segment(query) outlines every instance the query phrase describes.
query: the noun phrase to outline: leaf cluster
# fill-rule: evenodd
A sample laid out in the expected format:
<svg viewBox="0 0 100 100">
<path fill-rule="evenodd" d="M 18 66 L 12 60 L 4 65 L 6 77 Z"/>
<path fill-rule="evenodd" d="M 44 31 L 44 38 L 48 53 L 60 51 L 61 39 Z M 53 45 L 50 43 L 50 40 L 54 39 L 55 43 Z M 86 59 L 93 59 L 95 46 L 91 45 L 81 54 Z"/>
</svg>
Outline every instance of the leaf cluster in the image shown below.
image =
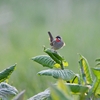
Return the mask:
<svg viewBox="0 0 100 100">
<path fill-rule="evenodd" d="M 32 60 L 40 64 L 44 67 L 47 67 L 48 69 L 38 72 L 38 75 L 43 76 L 43 75 L 48 76 L 52 76 L 52 77 L 57 79 L 57 83 L 50 86 L 51 87 L 45 90 L 46 91 L 41 92 L 38 94 L 30 98 L 29 100 L 96 100 L 100 99 L 100 69 L 97 65 L 97 67 L 90 68 L 89 64 L 88 63 L 87 59 L 80 54 L 79 55 L 79 63 L 80 73 L 78 74 L 74 73 L 72 70 L 68 69 L 68 63 L 58 52 L 48 48 L 44 48 L 44 52 L 48 55 L 41 55 L 33 57 Z M 99 64 L 100 63 L 96 64 L 99 65 Z M 92 75 L 93 73 L 94 77 Z M 96 61 L 99 61 L 100 59 L 99 60 Z"/>
<path fill-rule="evenodd" d="M 46 55 L 41 55 L 33 57 L 32 56 L 32 60 L 38 63 L 44 67 L 47 67 L 48 69 L 38 72 L 38 75 L 43 76 L 43 75 L 47 76 L 51 76 L 56 79 L 57 79 L 57 82 L 54 84 L 53 84 L 47 89 L 42 92 L 39 93 L 28 99 L 29 100 L 99 100 L 100 98 L 100 63 L 100 59 L 97 59 L 96 62 L 97 62 L 96 66 L 91 68 L 86 58 L 80 54 L 79 55 L 79 59 L 78 64 L 79 62 L 80 73 L 78 74 L 73 72 L 72 70 L 68 69 L 68 63 L 65 58 L 58 53 L 58 52 L 48 48 L 44 48 L 44 53 L 45 51 Z M 25 90 L 24 90 L 21 92 L 16 96 L 15 96 L 18 92 L 18 90 L 14 87 L 8 84 L 7 81 L 9 77 L 12 73 L 16 67 L 16 64 L 15 64 L 0 72 L 0 99 L 3 100 L 11 100 L 12 97 L 13 99 L 14 100 L 24 100 L 24 96 Z M 93 76 L 94 74 L 94 78 Z"/>
<path fill-rule="evenodd" d="M 15 64 L 11 66 L 6 69 L 4 69 L 4 70 L 0 72 L 0 99 L 3 100 L 11 100 L 11 98 L 15 96 L 18 92 L 18 91 L 15 87 L 8 84 L 7 81 L 10 76 L 14 70 L 16 66 L 16 64 Z"/>
</svg>

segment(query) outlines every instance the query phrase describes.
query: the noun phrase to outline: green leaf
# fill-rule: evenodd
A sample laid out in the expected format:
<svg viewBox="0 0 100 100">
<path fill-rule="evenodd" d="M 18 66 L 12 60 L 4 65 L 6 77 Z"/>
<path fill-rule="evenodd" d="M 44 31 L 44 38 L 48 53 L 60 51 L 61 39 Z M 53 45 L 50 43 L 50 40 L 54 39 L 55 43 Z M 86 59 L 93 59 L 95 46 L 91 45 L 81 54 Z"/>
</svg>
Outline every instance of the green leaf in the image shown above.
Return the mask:
<svg viewBox="0 0 100 100">
<path fill-rule="evenodd" d="M 1 82 L 0 85 L 0 96 L 2 99 L 3 100 L 9 100 L 10 97 L 10 100 L 11 100 L 11 97 L 15 96 L 18 92 L 16 88 L 4 82 Z"/>
<path fill-rule="evenodd" d="M 94 60 L 97 62 L 96 66 L 100 66 L 100 59 L 99 59 Z"/>
<path fill-rule="evenodd" d="M 65 60 L 59 53 L 54 51 L 54 52 L 51 53 L 55 56 L 55 57 L 61 61 Z"/>
<path fill-rule="evenodd" d="M 100 79 L 100 67 L 96 67 L 92 68 L 92 70 L 94 74 L 97 78 L 98 79 Z"/>
<path fill-rule="evenodd" d="M 16 66 L 16 63 L 15 65 L 11 65 L 13 66 L 6 68 L 8 69 L 4 69 L 1 73 L 0 71 L 0 82 L 2 82 L 7 79 L 8 79 L 11 74 L 14 70 Z"/>
<path fill-rule="evenodd" d="M 97 63 L 96 66 L 100 66 L 100 63 Z"/>
<path fill-rule="evenodd" d="M 59 68 L 60 67 L 61 69 L 65 69 L 63 68 L 68 66 L 68 62 L 56 51 L 52 50 L 54 49 L 46 48 L 48 49 L 44 48 L 44 52 L 46 53 L 56 62 L 55 67 Z"/>
<path fill-rule="evenodd" d="M 95 61 L 99 61 L 100 63 L 100 59 L 96 59 Z"/>
<path fill-rule="evenodd" d="M 84 82 L 86 83 L 84 84 L 92 84 L 93 80 L 92 81 L 92 76 L 91 72 L 90 67 L 86 59 L 86 58 L 81 55 L 80 54 L 80 58 L 79 62 L 81 70 L 82 77 Z"/>
<path fill-rule="evenodd" d="M 96 95 L 100 93 L 100 87 L 99 87 L 99 84 L 100 84 L 100 67 L 94 67 L 94 68 L 92 68 L 92 70 L 95 76 L 96 76 L 95 80 L 93 81 L 91 89 L 89 90 L 88 97 L 92 96 L 94 94 Z M 99 88 L 98 87 L 99 87 Z"/>
<path fill-rule="evenodd" d="M 96 91 L 100 88 L 98 88 L 100 83 L 100 79 L 99 81 L 97 78 L 95 78 L 91 87 L 88 93 L 87 97 L 93 96 L 99 92 Z M 99 91 L 100 91 L 100 90 L 99 89 Z"/>
<path fill-rule="evenodd" d="M 88 86 L 80 85 L 78 84 L 67 83 L 64 81 L 63 80 L 59 80 L 57 83 L 57 84 L 54 85 L 57 87 L 57 89 L 59 89 L 63 93 L 63 95 L 66 95 L 68 98 L 73 97 L 73 98 L 70 99 L 73 99 L 75 94 L 79 94 L 79 95 L 82 95 L 82 98 L 84 98 L 86 96 L 84 94 L 88 92 L 89 88 Z M 53 100 L 63 100 L 63 99 L 59 99 L 58 98 Z M 56 94 L 54 94 L 55 98 L 56 98 Z M 82 99 L 82 100 L 84 100 L 84 99 Z M 77 100 L 77 99 L 74 99 Z M 65 99 L 65 100 L 67 100 Z M 74 94 L 74 95 L 73 94 Z M 80 99 L 81 100 L 81 99 Z"/>
<path fill-rule="evenodd" d="M 97 88 L 95 92 L 96 97 L 97 96 L 100 96 L 100 79 L 99 82 L 97 83 L 99 83 Z"/>
<path fill-rule="evenodd" d="M 64 92 L 63 91 L 58 89 L 57 87 L 53 86 L 51 88 L 51 94 L 52 100 L 73 100 L 75 99 L 69 96 L 66 96 Z"/>
<path fill-rule="evenodd" d="M 63 92 L 67 97 L 71 96 L 71 94 L 70 90 L 68 86 L 66 86 L 66 81 L 65 81 L 61 79 L 59 79 L 57 83 L 58 84 L 54 84 L 58 86 L 56 87 Z"/>
<path fill-rule="evenodd" d="M 47 100 L 48 97 L 49 99 L 50 95 L 50 91 L 51 90 L 47 89 L 44 91 L 39 93 L 28 99 L 29 100 Z"/>
<path fill-rule="evenodd" d="M 40 75 L 42 75 L 53 76 L 54 78 L 61 79 L 68 81 L 69 81 L 74 78 L 75 74 L 74 72 L 68 69 L 61 70 L 59 69 L 47 69 L 49 70 L 44 70 L 37 73 Z"/>
<path fill-rule="evenodd" d="M 79 74 L 75 74 L 77 75 L 72 79 L 74 80 L 70 81 L 72 83 L 81 84 L 81 82 Z"/>
<path fill-rule="evenodd" d="M 45 55 L 42 55 L 34 57 L 31 59 L 38 63 L 44 66 L 45 67 L 53 68 L 55 63 L 52 59 L 53 58 L 48 57 L 50 56 Z"/>
<path fill-rule="evenodd" d="M 56 63 L 61 64 L 61 61 L 52 53 L 57 52 L 49 48 L 46 49 L 44 49 L 44 52 L 48 54 Z"/>
<path fill-rule="evenodd" d="M 24 90 L 20 92 L 13 100 L 24 100 L 24 96 L 25 90 Z"/>
<path fill-rule="evenodd" d="M 89 90 L 88 86 L 79 85 L 79 84 L 66 83 L 66 85 L 70 88 L 71 92 L 76 93 L 84 93 L 88 91 Z"/>
</svg>

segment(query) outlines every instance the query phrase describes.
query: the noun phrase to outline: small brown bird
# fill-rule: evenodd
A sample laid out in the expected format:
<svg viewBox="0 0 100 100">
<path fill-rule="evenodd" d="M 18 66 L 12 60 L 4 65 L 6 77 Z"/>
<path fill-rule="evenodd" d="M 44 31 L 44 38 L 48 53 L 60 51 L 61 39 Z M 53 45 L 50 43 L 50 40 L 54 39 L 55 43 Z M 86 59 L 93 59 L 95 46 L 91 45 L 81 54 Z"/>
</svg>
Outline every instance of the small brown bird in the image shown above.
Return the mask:
<svg viewBox="0 0 100 100">
<path fill-rule="evenodd" d="M 50 32 L 48 32 L 50 39 L 50 44 L 52 47 L 52 49 L 57 50 L 63 47 L 64 45 L 65 47 L 65 44 L 62 40 L 60 36 L 56 36 L 55 40 Z"/>
</svg>

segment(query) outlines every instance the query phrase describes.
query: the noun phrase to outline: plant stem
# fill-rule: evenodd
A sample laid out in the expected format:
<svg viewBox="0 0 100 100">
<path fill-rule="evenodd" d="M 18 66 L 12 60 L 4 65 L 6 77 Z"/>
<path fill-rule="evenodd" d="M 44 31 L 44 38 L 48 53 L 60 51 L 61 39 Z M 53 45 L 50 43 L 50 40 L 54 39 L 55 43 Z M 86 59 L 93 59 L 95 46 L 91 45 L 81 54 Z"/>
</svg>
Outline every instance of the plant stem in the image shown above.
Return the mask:
<svg viewBox="0 0 100 100">
<path fill-rule="evenodd" d="M 64 70 L 63 64 L 62 60 L 61 62 L 60 66 L 61 64 L 61 69 Z"/>
</svg>

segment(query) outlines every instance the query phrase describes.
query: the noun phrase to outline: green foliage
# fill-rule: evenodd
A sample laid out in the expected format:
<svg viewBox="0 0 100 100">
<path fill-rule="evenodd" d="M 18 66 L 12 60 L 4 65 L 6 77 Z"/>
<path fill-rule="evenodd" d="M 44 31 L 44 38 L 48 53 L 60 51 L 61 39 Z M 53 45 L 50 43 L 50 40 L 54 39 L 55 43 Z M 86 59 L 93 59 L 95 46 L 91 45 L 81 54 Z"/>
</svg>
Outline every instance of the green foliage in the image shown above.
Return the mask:
<svg viewBox="0 0 100 100">
<path fill-rule="evenodd" d="M 53 68 L 55 63 L 52 59 L 53 58 L 48 57 L 50 56 L 45 55 L 42 55 L 34 57 L 31 59 L 42 65 L 45 67 Z"/>
<path fill-rule="evenodd" d="M 91 69 L 93 70 L 93 72 L 96 77 L 96 78 L 100 80 L 100 67 L 95 67 Z"/>
<path fill-rule="evenodd" d="M 54 52 L 57 52 L 53 50 L 48 48 L 47 50 L 45 47 L 44 52 L 46 52 L 56 63 L 61 64 L 60 60 L 56 57 L 55 58 Z"/>
<path fill-rule="evenodd" d="M 52 49 L 48 48 L 46 48 L 48 49 L 44 48 L 44 52 L 48 54 L 57 64 L 57 61 L 60 65 L 60 61 L 63 61 L 65 59 L 63 58 L 62 57 L 62 56 Z"/>
<path fill-rule="evenodd" d="M 7 80 L 14 70 L 16 66 L 16 65 L 16 64 L 9 67 L 8 68 L 3 70 L 3 71 L 0 72 L 0 83 L 1 81 L 0 86 L 0 98 L 3 100 L 12 100 L 10 99 L 18 93 L 18 92 L 16 88 L 4 82 L 3 81 Z"/>
<path fill-rule="evenodd" d="M 96 77 L 94 81 L 91 89 L 92 89 L 92 94 L 93 92 L 96 96 L 99 95 L 100 95 L 100 68 L 96 67 L 92 68 L 93 72 Z"/>
<path fill-rule="evenodd" d="M 44 96 L 44 97 L 42 96 L 47 94 L 44 92 L 42 92 L 34 96 L 33 97 L 33 98 L 35 97 L 37 98 L 38 96 L 38 100 L 90 100 L 88 99 L 95 100 L 96 100 L 100 97 L 98 96 L 100 93 L 99 94 L 100 80 L 100 68 L 96 67 L 92 68 L 92 70 L 91 69 L 86 58 L 81 55 L 79 55 L 80 57 L 79 61 L 80 69 L 80 74 L 76 74 L 71 70 L 70 70 L 64 66 L 64 61 L 65 63 L 67 62 L 58 52 L 48 48 L 49 49 L 44 48 L 44 52 L 48 54 L 48 55 L 43 56 L 39 56 L 33 57 L 33 60 L 40 64 L 44 66 L 45 65 L 53 69 L 48 69 L 38 72 L 39 75 L 52 76 L 57 79 L 58 79 L 58 83 L 56 85 L 52 85 L 50 91 L 49 90 L 49 95 L 48 97 Z M 91 71 L 93 71 L 93 72 L 95 76 L 94 81 L 92 77 Z M 53 67 L 57 64 L 61 66 L 60 67 L 55 69 L 55 67 Z M 33 99 L 31 98 L 30 100 L 35 100 Z M 55 63 L 50 63 L 53 62 Z M 76 98 L 78 99 L 73 99 Z M 41 59 L 42 57 L 42 61 Z M 63 81 L 60 81 L 61 80 Z"/>
<path fill-rule="evenodd" d="M 48 89 L 44 90 L 46 91 L 41 92 L 34 96 L 28 99 L 29 100 L 47 100 L 50 96 L 50 90 Z"/>
<path fill-rule="evenodd" d="M 24 90 L 20 92 L 13 100 L 24 100 L 24 96 L 25 90 Z"/>
<path fill-rule="evenodd" d="M 10 83 L 12 83 L 16 86 L 18 90 L 23 89 L 21 90 L 25 89 L 29 92 L 26 92 L 26 96 L 25 97 L 26 99 L 34 94 L 44 90 L 48 85 L 48 77 L 40 77 L 35 74 L 43 68 L 38 66 L 41 66 L 29 60 L 32 56 L 34 56 L 42 54 L 42 52 L 41 48 L 44 44 L 49 47 L 47 31 L 51 30 L 55 37 L 57 34 L 62 36 L 64 41 L 66 45 L 60 52 L 68 61 L 70 69 L 74 71 L 77 74 L 79 70 L 77 62 L 77 54 L 78 52 L 84 55 L 89 60 L 89 64 L 93 67 L 94 63 L 95 65 L 94 59 L 98 57 L 100 53 L 100 49 L 99 45 L 100 41 L 99 37 L 100 35 L 100 15 L 99 11 L 100 7 L 100 0 L 64 0 L 62 3 L 62 0 L 48 0 L 44 1 L 38 0 L 20 0 L 20 2 L 17 0 L 0 0 L 0 26 L 1 24 L 0 31 L 0 68 L 1 70 L 6 68 L 6 66 L 10 65 L 16 62 L 18 63 L 18 65 L 17 69 L 14 74 L 10 77 Z M 51 77 L 49 77 L 51 82 L 55 82 L 56 80 Z M 37 85 L 32 85 L 35 84 Z"/>
<path fill-rule="evenodd" d="M 47 50 L 45 47 L 44 52 L 48 54 L 49 55 L 40 55 L 32 58 L 32 60 L 40 64 L 44 67 L 50 68 L 52 69 L 41 70 L 43 71 L 38 72 L 38 75 L 42 76 L 43 75 L 47 76 L 51 76 L 57 79 L 57 83 L 56 84 L 52 84 L 49 88 L 44 91 L 39 93 L 28 99 L 29 100 L 96 100 L 100 99 L 100 70 L 99 65 L 97 62 L 97 66 L 92 68 L 92 71 L 91 69 L 86 58 L 81 55 L 79 55 L 80 57 L 79 61 L 80 69 L 80 74 L 77 74 L 75 73 L 71 70 L 65 67 L 67 65 L 68 65 L 67 61 L 56 51 L 53 50 L 48 48 Z M 16 64 L 15 64 L 0 72 L 0 82 L 1 80 L 0 87 L 0 98 L 3 100 L 9 100 L 18 93 L 17 89 L 15 87 L 11 86 L 8 84 L 1 81 L 4 81 L 9 78 L 9 77 L 14 70 L 16 66 Z M 24 100 L 24 96 L 25 90 L 21 92 L 12 100 Z M 91 71 L 93 72 L 94 76 L 94 80 L 92 77 Z M 95 60 L 99 62 L 100 60 Z M 61 67 L 57 67 L 58 65 Z M 56 66 L 56 69 L 55 67 Z"/>
<path fill-rule="evenodd" d="M 80 54 L 80 58 L 79 62 L 82 76 L 83 79 L 85 84 L 91 84 L 93 82 L 92 77 L 91 71 L 88 63 L 86 59 L 81 55 Z"/>
<path fill-rule="evenodd" d="M 77 94 L 84 93 L 88 92 L 89 88 L 88 86 L 81 85 L 77 84 L 67 83 L 66 84 L 70 89 L 72 93 L 76 94 L 79 93 Z"/>
<path fill-rule="evenodd" d="M 16 88 L 4 82 L 1 82 L 0 85 L 0 98 L 2 98 L 2 100 L 11 100 L 11 97 L 15 96 L 18 92 Z"/>
<path fill-rule="evenodd" d="M 16 66 L 16 64 L 9 67 L 10 68 L 4 69 L 4 70 L 0 72 L 0 82 L 2 82 L 9 78 L 9 77 L 14 70 Z"/>
<path fill-rule="evenodd" d="M 96 65 L 96 66 L 100 66 L 100 59 L 96 59 L 97 64 Z"/>
<path fill-rule="evenodd" d="M 62 79 L 66 81 L 70 81 L 71 80 L 75 77 L 75 73 L 72 71 L 68 69 L 60 70 L 62 69 L 47 69 L 49 70 L 44 70 L 37 73 L 40 75 L 53 76 L 53 77 L 58 79 Z"/>
<path fill-rule="evenodd" d="M 48 54 L 56 63 L 60 64 L 62 70 L 63 68 L 64 70 L 64 63 L 68 62 L 60 55 L 60 54 L 53 50 L 49 48 L 46 49 L 44 46 L 44 52 Z"/>
<path fill-rule="evenodd" d="M 51 91 L 52 100 L 75 100 L 69 96 L 66 95 L 68 94 L 66 94 L 61 90 L 60 90 L 54 86 L 52 86 Z"/>
</svg>

